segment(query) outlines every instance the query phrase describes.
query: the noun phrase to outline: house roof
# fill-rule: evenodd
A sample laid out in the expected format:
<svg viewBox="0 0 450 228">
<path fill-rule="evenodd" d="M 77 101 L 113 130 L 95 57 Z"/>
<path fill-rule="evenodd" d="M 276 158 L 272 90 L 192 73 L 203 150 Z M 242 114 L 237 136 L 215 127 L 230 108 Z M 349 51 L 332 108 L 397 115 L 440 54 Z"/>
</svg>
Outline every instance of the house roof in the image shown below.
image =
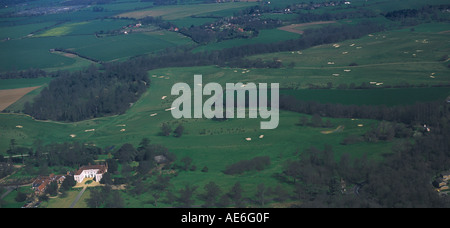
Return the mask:
<svg viewBox="0 0 450 228">
<path fill-rule="evenodd" d="M 157 163 L 163 163 L 168 159 L 163 155 L 158 155 L 160 156 L 155 156 L 154 159 Z"/>
<path fill-rule="evenodd" d="M 106 172 L 107 171 L 107 167 L 104 165 L 89 165 L 87 166 L 82 166 L 80 169 L 79 168 L 75 174 L 76 175 L 80 175 L 84 170 L 97 169 L 98 169 L 98 172 L 96 172 L 101 174 Z"/>
</svg>

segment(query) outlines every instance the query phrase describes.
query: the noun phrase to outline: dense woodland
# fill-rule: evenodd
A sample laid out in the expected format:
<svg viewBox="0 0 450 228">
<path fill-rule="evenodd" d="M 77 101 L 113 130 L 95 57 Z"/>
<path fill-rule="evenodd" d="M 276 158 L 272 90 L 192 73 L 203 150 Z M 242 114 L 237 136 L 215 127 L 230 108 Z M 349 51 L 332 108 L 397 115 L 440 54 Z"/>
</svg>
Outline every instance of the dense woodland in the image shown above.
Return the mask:
<svg viewBox="0 0 450 228">
<path fill-rule="evenodd" d="M 139 68 L 128 67 L 125 65 L 121 67 L 111 65 L 101 70 L 93 66 L 85 70 L 72 73 L 67 73 L 63 76 L 58 77 L 51 81 L 48 87 L 45 87 L 39 95 L 34 100 L 32 104 L 26 103 L 25 105 L 24 112 L 38 119 L 47 119 L 61 121 L 76 121 L 108 115 L 121 114 L 125 112 L 146 90 L 150 84 L 150 80 L 146 72 Z"/>
<path fill-rule="evenodd" d="M 298 100 L 291 96 L 282 95 L 280 98 L 280 109 L 288 110 L 312 115 L 317 114 L 323 116 L 335 118 L 352 118 L 371 119 L 391 121 L 407 124 L 425 124 L 435 122 L 444 116 L 449 114 L 448 106 L 444 106 L 449 102 L 443 101 L 416 103 L 412 105 L 401 105 L 390 107 L 382 105 L 354 105 L 332 104 L 329 103 L 325 104 L 312 101 L 308 101 Z"/>
</svg>

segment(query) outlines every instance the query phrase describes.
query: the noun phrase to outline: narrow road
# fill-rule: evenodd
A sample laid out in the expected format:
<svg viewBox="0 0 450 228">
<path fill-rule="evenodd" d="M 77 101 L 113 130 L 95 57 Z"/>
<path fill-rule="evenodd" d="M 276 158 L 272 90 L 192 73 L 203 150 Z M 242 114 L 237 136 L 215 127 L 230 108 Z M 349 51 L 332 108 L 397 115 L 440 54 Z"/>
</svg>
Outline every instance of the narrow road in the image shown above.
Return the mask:
<svg viewBox="0 0 450 228">
<path fill-rule="evenodd" d="M 83 188 L 72 203 L 69 207 L 69 208 L 73 208 L 79 200 L 83 194 L 87 187 L 86 185 L 84 188 L 83 186 Z"/>
</svg>

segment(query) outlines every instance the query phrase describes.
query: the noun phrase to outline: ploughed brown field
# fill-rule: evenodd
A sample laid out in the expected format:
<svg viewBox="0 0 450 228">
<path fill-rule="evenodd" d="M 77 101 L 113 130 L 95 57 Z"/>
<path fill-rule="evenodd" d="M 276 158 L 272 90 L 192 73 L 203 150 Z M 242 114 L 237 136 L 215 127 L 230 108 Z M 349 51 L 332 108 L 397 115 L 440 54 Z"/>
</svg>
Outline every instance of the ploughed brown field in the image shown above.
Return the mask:
<svg viewBox="0 0 450 228">
<path fill-rule="evenodd" d="M 40 87 L 41 86 L 37 86 L 33 87 L 29 87 L 25 88 L 13 89 L 0 90 L 0 111 L 2 111 L 28 93 Z"/>
</svg>

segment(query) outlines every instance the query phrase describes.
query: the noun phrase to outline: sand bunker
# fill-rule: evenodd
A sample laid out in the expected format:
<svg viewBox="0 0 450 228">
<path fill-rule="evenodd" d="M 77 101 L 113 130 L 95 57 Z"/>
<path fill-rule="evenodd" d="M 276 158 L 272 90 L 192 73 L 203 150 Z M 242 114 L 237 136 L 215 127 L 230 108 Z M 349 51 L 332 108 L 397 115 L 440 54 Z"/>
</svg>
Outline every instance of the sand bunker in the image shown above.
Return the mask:
<svg viewBox="0 0 450 228">
<path fill-rule="evenodd" d="M 321 131 L 322 134 L 329 134 L 333 133 L 342 132 L 344 130 L 344 126 L 342 125 L 338 126 L 336 129 L 332 130 L 325 131 Z"/>
</svg>

